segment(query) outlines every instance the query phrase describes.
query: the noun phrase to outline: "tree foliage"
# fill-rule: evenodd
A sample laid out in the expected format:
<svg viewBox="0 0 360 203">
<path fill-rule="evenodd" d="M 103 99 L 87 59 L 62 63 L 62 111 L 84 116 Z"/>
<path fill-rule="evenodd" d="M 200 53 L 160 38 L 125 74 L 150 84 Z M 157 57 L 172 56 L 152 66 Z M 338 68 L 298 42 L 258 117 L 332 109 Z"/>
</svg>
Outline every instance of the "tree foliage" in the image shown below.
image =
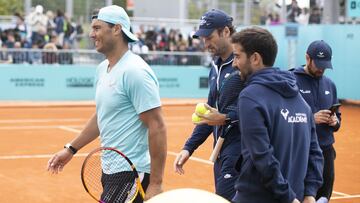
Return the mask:
<svg viewBox="0 0 360 203">
<path fill-rule="evenodd" d="M 12 15 L 16 12 L 22 13 L 23 14 L 24 9 L 23 0 L 0 0 L 0 15 Z"/>
</svg>

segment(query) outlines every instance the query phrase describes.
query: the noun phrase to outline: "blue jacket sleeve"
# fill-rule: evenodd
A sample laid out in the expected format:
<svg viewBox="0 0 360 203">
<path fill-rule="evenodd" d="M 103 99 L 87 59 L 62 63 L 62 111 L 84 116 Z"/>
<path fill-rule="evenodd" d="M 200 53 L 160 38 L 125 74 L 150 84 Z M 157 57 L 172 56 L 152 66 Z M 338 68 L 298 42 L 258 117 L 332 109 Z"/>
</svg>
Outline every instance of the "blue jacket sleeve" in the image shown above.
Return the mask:
<svg viewBox="0 0 360 203">
<path fill-rule="evenodd" d="M 334 132 L 338 131 L 341 126 L 341 113 L 339 109 L 337 109 L 336 113 L 337 119 L 338 117 L 338 122 L 333 128 Z M 334 91 L 333 97 L 333 101 L 337 101 L 334 103 L 339 103 L 339 101 L 337 97 L 337 91 L 336 87 L 334 83 L 332 83 L 333 93 Z"/>
<path fill-rule="evenodd" d="M 208 125 L 199 125 L 197 126 L 196 126 L 192 134 L 188 140 L 186 142 L 183 148 L 185 150 L 189 151 L 190 155 L 205 141 L 212 132 L 212 127 Z"/>
<path fill-rule="evenodd" d="M 317 137 L 316 130 L 315 122 L 313 117 L 311 117 L 312 128 L 311 129 L 311 138 L 310 149 L 308 165 L 307 173 L 306 175 L 304 185 L 305 183 L 305 188 L 304 195 L 307 196 L 312 196 L 316 197 L 317 191 L 322 185 L 322 180 L 323 182 L 322 176 L 324 160 L 323 157 L 322 152 L 319 145 Z"/>
<path fill-rule="evenodd" d="M 183 148 L 183 150 L 185 150 L 189 151 L 190 155 L 205 141 L 212 132 L 213 131 L 213 127 L 205 124 L 203 125 L 198 125 L 194 128 L 193 132 L 186 142 Z M 207 104 L 211 105 L 209 106 L 214 106 L 216 99 L 211 90 L 210 90 L 208 95 L 208 99 Z M 214 69 L 211 69 L 210 73 L 209 74 L 209 79 L 214 73 Z M 211 87 L 210 80 L 209 81 L 209 87 Z"/>
<path fill-rule="evenodd" d="M 244 147 L 249 151 L 250 157 L 257 171 L 260 173 L 263 184 L 274 196 L 274 197 L 282 202 L 292 202 L 297 196 L 286 179 L 282 175 L 279 162 L 274 155 L 274 149 L 270 142 L 269 132 L 266 126 L 267 122 L 264 116 L 266 113 L 261 106 L 254 101 L 246 97 L 242 97 L 239 101 L 239 117 L 248 119 L 240 119 L 240 126 L 242 137 L 242 142 L 244 143 Z"/>
<path fill-rule="evenodd" d="M 227 113 L 227 117 L 231 120 L 229 121 L 232 122 L 237 121 L 239 117 L 238 116 L 238 111 L 236 110 L 232 110 L 234 111 L 231 111 Z"/>
</svg>

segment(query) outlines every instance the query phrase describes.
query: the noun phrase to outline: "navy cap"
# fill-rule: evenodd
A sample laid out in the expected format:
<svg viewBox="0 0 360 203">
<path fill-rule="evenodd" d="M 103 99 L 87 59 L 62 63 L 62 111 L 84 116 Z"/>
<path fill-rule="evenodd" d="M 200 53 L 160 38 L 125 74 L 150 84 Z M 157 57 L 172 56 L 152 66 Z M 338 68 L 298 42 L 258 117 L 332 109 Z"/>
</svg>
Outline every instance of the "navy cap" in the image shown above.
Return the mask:
<svg viewBox="0 0 360 203">
<path fill-rule="evenodd" d="M 331 61 L 332 57 L 332 51 L 331 47 L 324 41 L 322 40 L 318 40 L 313 42 L 308 46 L 307 53 L 311 59 L 313 59 L 316 66 L 320 69 L 324 69 L 328 68 L 331 69 L 333 68 L 332 65 Z"/>
<path fill-rule="evenodd" d="M 198 29 L 193 36 L 193 38 L 197 38 L 201 36 L 206 37 L 210 35 L 215 29 L 224 27 L 232 25 L 233 18 L 229 16 L 224 12 L 220 10 L 214 9 L 212 9 L 204 14 L 200 19 L 199 31 Z"/>
</svg>

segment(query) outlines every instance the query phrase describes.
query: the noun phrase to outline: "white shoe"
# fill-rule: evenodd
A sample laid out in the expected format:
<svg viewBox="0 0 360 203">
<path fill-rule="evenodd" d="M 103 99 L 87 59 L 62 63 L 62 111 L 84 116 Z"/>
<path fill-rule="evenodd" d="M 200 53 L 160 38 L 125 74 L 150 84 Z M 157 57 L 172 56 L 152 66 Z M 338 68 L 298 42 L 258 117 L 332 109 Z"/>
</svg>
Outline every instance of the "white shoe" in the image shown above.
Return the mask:
<svg viewBox="0 0 360 203">
<path fill-rule="evenodd" d="M 328 203 L 328 199 L 326 197 L 322 197 L 320 198 L 315 202 L 318 203 Z"/>
</svg>

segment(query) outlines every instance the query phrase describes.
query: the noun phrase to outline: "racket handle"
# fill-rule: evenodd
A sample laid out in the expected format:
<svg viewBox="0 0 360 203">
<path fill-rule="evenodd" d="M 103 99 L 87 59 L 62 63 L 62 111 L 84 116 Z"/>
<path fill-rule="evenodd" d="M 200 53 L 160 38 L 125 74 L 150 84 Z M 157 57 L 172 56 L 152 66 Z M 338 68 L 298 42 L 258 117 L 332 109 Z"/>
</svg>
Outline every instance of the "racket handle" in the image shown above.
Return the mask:
<svg viewBox="0 0 360 203">
<path fill-rule="evenodd" d="M 139 191 L 138 191 L 140 194 L 143 200 L 145 199 L 145 193 L 140 181 L 138 177 L 137 181 L 139 186 Z"/>
<path fill-rule="evenodd" d="M 224 140 L 224 138 L 223 137 L 219 137 L 215 146 L 211 155 L 209 159 L 211 161 L 214 163 L 215 162 L 222 147 Z"/>
</svg>

